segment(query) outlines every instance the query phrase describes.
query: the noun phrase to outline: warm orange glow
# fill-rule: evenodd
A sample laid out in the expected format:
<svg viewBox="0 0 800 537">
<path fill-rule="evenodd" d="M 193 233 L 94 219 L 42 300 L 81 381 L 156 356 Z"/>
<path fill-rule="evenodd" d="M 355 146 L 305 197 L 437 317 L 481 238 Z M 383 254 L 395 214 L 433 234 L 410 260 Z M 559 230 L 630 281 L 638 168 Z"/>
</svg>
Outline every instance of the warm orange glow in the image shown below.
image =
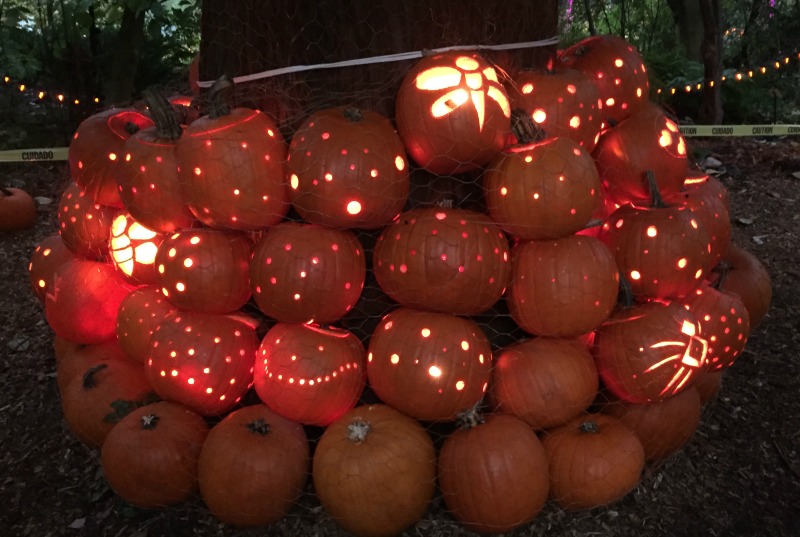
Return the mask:
<svg viewBox="0 0 800 537">
<path fill-rule="evenodd" d="M 534 122 L 538 123 L 542 123 L 546 120 L 547 116 L 546 112 L 542 109 L 537 109 L 533 111 L 532 116 L 531 116 Z"/>
<path fill-rule="evenodd" d="M 428 372 L 431 377 L 437 378 L 441 376 L 442 375 L 442 371 L 439 367 L 434 365 L 429 368 Z"/>
<path fill-rule="evenodd" d="M 362 209 L 362 206 L 360 202 L 355 200 L 353 200 L 347 203 L 346 210 L 350 215 L 356 215 L 360 213 Z"/>
</svg>

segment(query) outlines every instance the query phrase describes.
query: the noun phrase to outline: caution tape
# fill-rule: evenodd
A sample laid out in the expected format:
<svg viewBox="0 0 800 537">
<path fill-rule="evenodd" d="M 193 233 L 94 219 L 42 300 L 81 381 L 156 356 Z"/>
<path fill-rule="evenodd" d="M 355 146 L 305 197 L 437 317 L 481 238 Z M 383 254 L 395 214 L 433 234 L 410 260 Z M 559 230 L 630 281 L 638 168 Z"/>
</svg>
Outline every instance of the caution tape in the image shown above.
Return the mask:
<svg viewBox="0 0 800 537">
<path fill-rule="evenodd" d="M 40 148 L 26 149 L 4 150 L 0 151 L 0 162 L 31 162 L 54 161 L 65 161 L 68 157 L 68 147 L 61 147 L 59 148 Z"/>
<path fill-rule="evenodd" d="M 800 135 L 800 125 L 681 125 L 679 128 L 684 137 L 690 137 L 740 136 L 769 136 Z"/>
</svg>

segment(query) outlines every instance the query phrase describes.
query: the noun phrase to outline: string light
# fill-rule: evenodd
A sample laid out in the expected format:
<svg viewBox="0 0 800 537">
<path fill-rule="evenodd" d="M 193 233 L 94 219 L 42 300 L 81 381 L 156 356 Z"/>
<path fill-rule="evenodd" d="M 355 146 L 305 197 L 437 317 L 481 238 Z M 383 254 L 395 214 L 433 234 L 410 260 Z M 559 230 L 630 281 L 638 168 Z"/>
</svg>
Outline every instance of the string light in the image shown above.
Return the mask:
<svg viewBox="0 0 800 537">
<path fill-rule="evenodd" d="M 800 52 L 796 52 L 779 59 L 767 65 L 763 65 L 755 69 L 742 70 L 734 73 L 733 80 L 737 81 L 741 81 L 747 78 L 754 78 L 759 74 L 765 75 L 771 69 L 777 70 L 790 63 L 792 59 L 800 60 Z M 676 94 L 677 89 L 683 89 L 685 93 L 689 93 L 702 90 L 705 84 L 710 87 L 714 87 L 715 81 L 711 80 L 706 83 L 701 82 L 696 83 L 657 89 L 657 94 L 668 91 L 672 95 Z M 729 77 L 722 75 L 720 81 L 725 83 Z"/>
<path fill-rule="evenodd" d="M 77 98 L 67 98 L 64 94 L 58 93 L 54 93 L 41 89 L 34 89 L 23 83 L 13 81 L 11 77 L 7 75 L 3 75 L 2 80 L 4 84 L 12 87 L 22 93 L 29 91 L 36 94 L 37 100 L 42 101 L 49 96 L 60 104 L 69 103 L 75 105 L 81 105 L 81 100 Z M 90 102 L 97 104 L 101 103 L 99 97 L 93 97 Z"/>
</svg>

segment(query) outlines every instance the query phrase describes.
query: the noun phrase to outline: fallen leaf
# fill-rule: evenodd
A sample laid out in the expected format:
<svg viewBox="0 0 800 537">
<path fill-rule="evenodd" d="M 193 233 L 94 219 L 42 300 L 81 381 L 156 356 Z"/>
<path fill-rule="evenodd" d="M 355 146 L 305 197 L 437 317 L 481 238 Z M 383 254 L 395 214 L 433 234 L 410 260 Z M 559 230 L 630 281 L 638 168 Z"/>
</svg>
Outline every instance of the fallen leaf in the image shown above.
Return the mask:
<svg viewBox="0 0 800 537">
<path fill-rule="evenodd" d="M 800 171 L 796 172 L 793 172 L 792 175 L 794 178 L 799 179 L 800 179 Z"/>
<path fill-rule="evenodd" d="M 753 218 L 748 218 L 740 217 L 738 218 L 737 218 L 736 222 L 743 225 L 751 225 L 755 222 Z"/>
<path fill-rule="evenodd" d="M 74 520 L 68 527 L 71 529 L 81 529 L 85 526 L 86 520 L 85 516 L 84 518 L 79 518 Z"/>
<path fill-rule="evenodd" d="M 40 205 L 48 205 L 52 203 L 53 199 L 46 197 L 42 196 L 38 196 L 34 198 L 36 202 Z"/>
</svg>

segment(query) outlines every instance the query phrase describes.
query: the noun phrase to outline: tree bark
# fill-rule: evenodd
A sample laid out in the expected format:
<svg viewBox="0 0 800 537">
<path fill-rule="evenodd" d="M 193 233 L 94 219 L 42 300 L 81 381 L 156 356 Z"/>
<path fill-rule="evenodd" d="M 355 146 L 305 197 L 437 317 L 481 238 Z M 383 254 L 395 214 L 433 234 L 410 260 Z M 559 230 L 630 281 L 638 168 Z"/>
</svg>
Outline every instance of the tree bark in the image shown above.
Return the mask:
<svg viewBox="0 0 800 537">
<path fill-rule="evenodd" d="M 144 25 L 146 9 L 134 11 L 127 6 L 124 9 L 120 28 L 117 38 L 117 45 L 112 50 L 109 78 L 104 83 L 105 103 L 110 104 L 122 104 L 130 100 L 133 95 L 136 70 L 140 60 L 139 49 L 144 40 Z"/>
<path fill-rule="evenodd" d="M 721 124 L 723 117 L 723 112 L 721 96 L 721 86 L 722 64 L 721 60 L 722 44 L 722 32 L 720 16 L 720 0 L 699 0 L 704 31 L 703 36 L 702 50 L 704 69 L 704 85 L 702 93 L 702 100 L 698 115 L 701 122 L 711 124 Z"/>
<path fill-rule="evenodd" d="M 686 57 L 691 60 L 698 62 L 703 62 L 703 55 L 701 50 L 704 34 L 704 28 L 701 10 L 701 1 L 695 0 L 667 0 L 667 3 L 672 13 L 676 26 L 679 42 L 684 46 Z"/>
</svg>

